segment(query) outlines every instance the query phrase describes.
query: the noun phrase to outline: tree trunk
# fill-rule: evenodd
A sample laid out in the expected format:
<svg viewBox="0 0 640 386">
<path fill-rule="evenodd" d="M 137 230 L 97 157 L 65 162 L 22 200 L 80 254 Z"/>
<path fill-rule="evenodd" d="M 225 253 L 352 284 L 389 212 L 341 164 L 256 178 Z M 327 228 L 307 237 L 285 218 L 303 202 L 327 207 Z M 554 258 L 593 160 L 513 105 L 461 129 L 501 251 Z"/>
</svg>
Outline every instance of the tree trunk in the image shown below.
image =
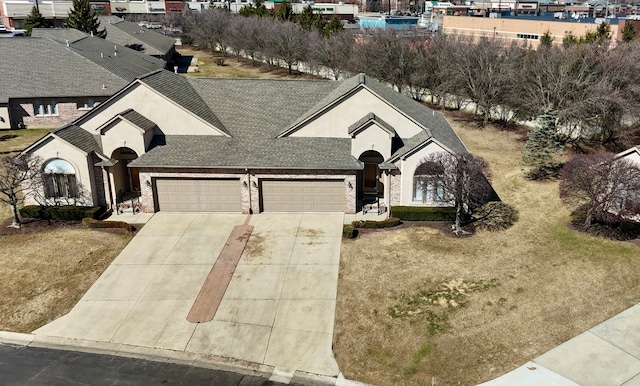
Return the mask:
<svg viewBox="0 0 640 386">
<path fill-rule="evenodd" d="M 19 229 L 21 226 L 21 224 L 16 205 L 11 205 L 11 209 L 13 221 L 11 225 L 8 226 L 14 228 Z"/>
<path fill-rule="evenodd" d="M 462 207 L 461 205 L 457 205 L 456 210 L 455 224 L 454 225 L 453 233 L 457 235 L 461 232 L 462 232 L 461 221 L 462 211 Z"/>
</svg>

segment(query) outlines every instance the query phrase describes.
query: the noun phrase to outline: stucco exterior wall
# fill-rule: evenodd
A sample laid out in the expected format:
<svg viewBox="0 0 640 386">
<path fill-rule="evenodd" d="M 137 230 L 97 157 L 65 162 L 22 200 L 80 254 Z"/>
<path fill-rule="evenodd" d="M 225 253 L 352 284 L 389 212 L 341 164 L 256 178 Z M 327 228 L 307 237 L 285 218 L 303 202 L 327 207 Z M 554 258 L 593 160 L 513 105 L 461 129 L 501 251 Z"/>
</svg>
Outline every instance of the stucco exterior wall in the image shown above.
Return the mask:
<svg viewBox="0 0 640 386">
<path fill-rule="evenodd" d="M 9 113 L 9 106 L 7 105 L 1 105 L 0 108 L 0 130 L 11 129 L 11 125 Z"/>
<path fill-rule="evenodd" d="M 75 171 L 77 185 L 82 187 L 87 197 L 88 201 L 81 204 L 91 206 L 97 201 L 98 196 L 94 191 L 92 186 L 94 181 L 93 166 L 90 158 L 84 153 L 79 150 L 68 145 L 62 141 L 57 141 L 50 139 L 45 141 L 31 152 L 42 159 L 43 165 L 50 160 L 58 158 L 63 159 L 71 164 Z M 34 200 L 30 199 L 25 202 L 27 204 L 37 204 Z"/>
<path fill-rule="evenodd" d="M 123 120 L 117 120 L 108 127 L 103 129 L 101 137 L 103 150 L 104 155 L 111 156 L 114 150 L 122 147 L 126 147 L 133 150 L 137 153 L 138 157 L 146 152 L 145 138 L 144 137 L 140 130 L 128 122 Z"/>
<path fill-rule="evenodd" d="M 418 206 L 433 205 L 436 203 L 431 203 L 413 202 L 413 176 L 416 169 L 422 162 L 424 158 L 431 154 L 445 151 L 442 147 L 435 143 L 431 142 L 421 149 L 407 158 L 401 161 L 401 171 L 402 169 L 401 182 L 400 205 L 407 206 L 413 205 Z"/>
<path fill-rule="evenodd" d="M 383 156 L 386 161 L 391 155 L 392 139 L 389 133 L 375 124 L 373 124 L 357 134 L 351 142 L 351 153 L 356 159 L 359 158 L 362 153 L 369 150 L 374 150 L 378 152 Z"/>
<path fill-rule="evenodd" d="M 102 105 L 100 113 L 93 117 L 81 120 L 80 125 L 90 132 L 94 132 L 107 120 L 128 109 L 133 109 L 153 122 L 158 126 L 160 132 L 166 135 L 223 135 L 208 124 L 174 103 L 143 84 L 137 84 L 127 93 Z"/>
<path fill-rule="evenodd" d="M 316 119 L 308 123 L 297 131 L 290 134 L 290 136 L 315 137 L 349 138 L 348 127 L 372 111 L 384 121 L 391 125 L 401 138 L 409 138 L 417 134 L 422 130 L 412 121 L 379 98 L 366 88 L 360 90 L 328 111 L 323 114 L 320 119 Z M 347 117 L 351 117 L 351 119 L 344 119 Z"/>
<path fill-rule="evenodd" d="M 624 159 L 628 160 L 628 161 L 636 163 L 639 167 L 640 165 L 640 153 L 639 153 L 636 151 L 634 151 L 625 156 Z"/>
</svg>

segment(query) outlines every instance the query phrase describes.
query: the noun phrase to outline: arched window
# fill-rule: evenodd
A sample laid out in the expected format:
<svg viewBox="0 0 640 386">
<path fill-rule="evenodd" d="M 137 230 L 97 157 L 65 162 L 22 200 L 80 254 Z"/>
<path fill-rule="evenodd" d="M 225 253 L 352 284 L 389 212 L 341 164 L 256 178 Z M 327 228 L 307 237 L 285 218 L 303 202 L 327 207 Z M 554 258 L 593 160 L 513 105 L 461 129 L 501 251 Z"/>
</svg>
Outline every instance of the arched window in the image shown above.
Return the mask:
<svg viewBox="0 0 640 386">
<path fill-rule="evenodd" d="M 68 162 L 62 159 L 52 159 L 45 164 L 44 169 L 44 189 L 46 198 L 78 198 L 78 191 L 74 167 Z"/>
<path fill-rule="evenodd" d="M 413 181 L 413 201 L 425 203 L 428 202 L 440 202 L 445 201 L 444 191 L 440 176 L 444 173 L 440 164 L 430 161 L 426 161 L 419 165 L 414 172 Z"/>
</svg>

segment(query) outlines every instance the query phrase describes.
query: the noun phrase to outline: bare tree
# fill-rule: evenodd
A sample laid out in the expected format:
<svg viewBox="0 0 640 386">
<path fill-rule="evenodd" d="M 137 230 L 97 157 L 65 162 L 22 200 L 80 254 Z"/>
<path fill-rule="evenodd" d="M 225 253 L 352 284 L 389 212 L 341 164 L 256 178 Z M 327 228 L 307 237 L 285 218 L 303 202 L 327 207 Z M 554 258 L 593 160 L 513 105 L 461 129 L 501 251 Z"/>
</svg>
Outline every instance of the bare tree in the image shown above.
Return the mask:
<svg viewBox="0 0 640 386">
<path fill-rule="evenodd" d="M 363 43 L 357 46 L 352 57 L 352 72 L 364 72 L 382 81 L 388 82 L 395 87 L 398 91 L 402 92 L 405 86 L 409 85 L 412 74 L 417 68 L 417 56 L 416 47 L 425 42 L 401 35 L 401 32 L 390 29 L 388 30 L 376 30 L 368 32 L 369 36 L 364 39 Z"/>
<path fill-rule="evenodd" d="M 492 199 L 495 194 L 488 180 L 489 172 L 487 163 L 481 158 L 468 153 L 460 154 L 452 154 L 444 152 L 438 152 L 430 155 L 425 158 L 416 173 L 419 185 L 422 189 L 433 189 L 442 191 L 441 200 L 452 203 L 456 209 L 456 216 L 453 230 L 456 235 L 464 232 L 462 228 L 464 218 L 471 214 L 473 210 L 481 206 Z M 423 191 L 423 197 L 427 195 L 427 191 Z"/>
<path fill-rule="evenodd" d="M 581 211 L 584 216 L 584 226 L 589 227 L 598 218 L 613 216 L 631 217 L 638 214 L 638 209 L 640 202 L 640 166 L 630 161 L 623 159 L 616 159 L 613 155 L 605 154 L 576 155 L 565 164 L 561 175 L 560 194 L 564 202 Z"/>
<path fill-rule="evenodd" d="M 507 53 L 502 39 L 482 37 L 475 40 L 462 38 L 451 41 L 452 46 L 452 56 L 450 60 L 450 65 L 454 75 L 459 78 L 458 83 L 467 98 L 476 104 L 484 118 L 485 125 L 491 117 L 492 109 L 504 103 L 510 94 L 509 90 L 513 87 L 514 82 L 513 65 L 508 61 L 512 58 Z"/>
<path fill-rule="evenodd" d="M 230 20 L 233 16 L 226 11 L 219 9 L 209 8 L 197 13 L 194 13 L 185 20 L 185 29 L 195 43 L 207 48 L 212 51 L 219 50 L 224 56 L 229 46 L 230 40 Z"/>
<path fill-rule="evenodd" d="M 276 25 L 271 29 L 270 34 L 269 44 L 271 48 L 270 50 L 275 58 L 282 60 L 287 66 L 289 74 L 291 74 L 293 66 L 306 59 L 308 47 L 307 43 L 308 37 L 308 33 L 292 22 L 283 22 Z"/>
<path fill-rule="evenodd" d="M 18 157 L 5 156 L 0 161 L 0 201 L 11 207 L 13 221 L 10 227 L 17 228 L 21 228 L 21 223 L 17 208 L 19 204 L 23 201 L 25 197 L 40 189 L 42 182 L 42 176 L 41 159 L 32 155 L 23 155 Z"/>
<path fill-rule="evenodd" d="M 326 37 L 317 33 L 311 34 L 310 55 L 310 60 L 328 69 L 335 80 L 339 80 L 341 76 L 347 68 L 354 45 L 354 38 L 350 31 L 338 31 Z"/>
</svg>

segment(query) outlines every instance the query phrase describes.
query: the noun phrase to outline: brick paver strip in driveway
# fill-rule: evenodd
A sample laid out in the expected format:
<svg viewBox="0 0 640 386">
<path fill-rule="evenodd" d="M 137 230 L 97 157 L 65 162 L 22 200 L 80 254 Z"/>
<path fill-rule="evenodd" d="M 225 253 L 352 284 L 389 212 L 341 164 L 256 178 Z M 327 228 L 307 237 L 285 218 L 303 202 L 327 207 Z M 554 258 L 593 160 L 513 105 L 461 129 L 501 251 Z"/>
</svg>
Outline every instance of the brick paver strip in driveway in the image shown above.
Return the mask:
<svg viewBox="0 0 640 386">
<path fill-rule="evenodd" d="M 239 225 L 234 227 L 200 291 L 187 317 L 188 321 L 194 323 L 200 323 L 212 321 L 220 304 L 242 254 L 254 227 L 251 225 Z"/>
</svg>

